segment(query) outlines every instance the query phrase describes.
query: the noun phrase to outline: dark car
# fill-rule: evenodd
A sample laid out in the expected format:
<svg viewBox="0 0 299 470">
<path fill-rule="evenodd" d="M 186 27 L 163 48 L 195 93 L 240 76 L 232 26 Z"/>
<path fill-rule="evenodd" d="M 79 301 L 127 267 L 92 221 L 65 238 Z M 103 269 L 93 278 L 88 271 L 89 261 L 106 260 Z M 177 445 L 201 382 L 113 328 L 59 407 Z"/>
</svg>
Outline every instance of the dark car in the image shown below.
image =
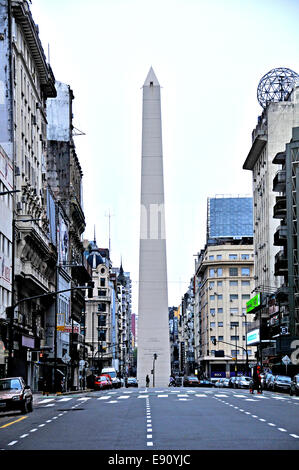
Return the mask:
<svg viewBox="0 0 299 470">
<path fill-rule="evenodd" d="M 185 387 L 198 387 L 200 385 L 199 382 L 198 378 L 194 376 L 188 376 L 184 378 L 183 385 Z"/>
<path fill-rule="evenodd" d="M 289 392 L 291 384 L 291 378 L 287 376 L 280 375 L 276 375 L 273 381 L 272 391 L 284 391 Z"/>
<path fill-rule="evenodd" d="M 290 394 L 291 396 L 294 395 L 298 396 L 299 394 L 299 374 L 298 374 L 294 376 L 291 382 L 290 389 Z"/>
<path fill-rule="evenodd" d="M 6 378 L 0 379 L 0 411 L 9 411 L 18 410 L 23 413 L 32 412 L 33 410 L 33 395 L 30 386 L 26 385 L 22 377 L 12 377 L 10 378 Z"/>
<path fill-rule="evenodd" d="M 102 375 L 103 376 L 99 376 L 95 377 L 94 386 L 95 389 L 98 390 L 102 390 L 111 389 L 112 387 L 112 383 L 110 378 L 109 380 L 109 377 Z"/>
<path fill-rule="evenodd" d="M 126 387 L 138 387 L 138 382 L 136 378 L 134 377 L 128 377 L 126 383 Z"/>
<path fill-rule="evenodd" d="M 178 376 L 180 377 L 175 377 L 175 385 L 176 387 L 180 387 L 183 386 L 183 377 L 182 377 Z"/>
</svg>

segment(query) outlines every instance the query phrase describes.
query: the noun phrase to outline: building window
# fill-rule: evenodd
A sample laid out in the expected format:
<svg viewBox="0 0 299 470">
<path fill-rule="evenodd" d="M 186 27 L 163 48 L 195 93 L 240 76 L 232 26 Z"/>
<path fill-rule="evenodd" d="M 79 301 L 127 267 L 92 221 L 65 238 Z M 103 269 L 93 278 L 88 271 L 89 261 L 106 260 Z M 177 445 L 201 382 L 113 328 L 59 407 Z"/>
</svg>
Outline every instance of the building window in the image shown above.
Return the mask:
<svg viewBox="0 0 299 470">
<path fill-rule="evenodd" d="M 238 308 L 230 308 L 230 314 L 233 315 L 237 315 L 238 313 Z"/>
<path fill-rule="evenodd" d="M 106 279 L 104 278 L 100 278 L 100 285 L 101 287 L 105 287 L 105 283 Z"/>
<path fill-rule="evenodd" d="M 215 295 L 210 295 L 210 301 L 214 301 L 215 299 Z"/>
<path fill-rule="evenodd" d="M 210 311 L 210 313 L 211 315 L 215 315 L 215 308 L 211 308 Z"/>
<path fill-rule="evenodd" d="M 238 356 L 239 354 L 239 350 L 231 350 L 231 356 L 234 357 Z"/>
<path fill-rule="evenodd" d="M 99 303 L 98 306 L 98 311 L 101 312 L 106 312 L 106 303 Z"/>
<path fill-rule="evenodd" d="M 242 260 L 248 260 L 249 258 L 249 254 L 242 254 L 241 257 Z"/>
<path fill-rule="evenodd" d="M 98 296 L 101 297 L 106 296 L 106 289 L 99 289 L 98 292 Z"/>
<path fill-rule="evenodd" d="M 234 267 L 230 268 L 229 269 L 229 276 L 238 276 L 238 268 Z"/>
<path fill-rule="evenodd" d="M 218 300 L 221 301 L 223 300 L 223 295 L 222 294 L 218 294 Z"/>
<path fill-rule="evenodd" d="M 237 260 L 237 254 L 229 254 L 229 259 L 232 260 Z"/>
<path fill-rule="evenodd" d="M 105 327 L 106 325 L 106 315 L 98 315 L 98 327 Z"/>
<path fill-rule="evenodd" d="M 250 276 L 250 268 L 244 267 L 246 268 L 241 268 L 241 272 L 242 276 Z"/>
<path fill-rule="evenodd" d="M 214 288 L 215 282 L 213 281 L 212 280 L 209 284 L 209 286 L 211 289 Z"/>
<path fill-rule="evenodd" d="M 232 336 L 230 337 L 231 341 L 239 341 L 239 336 Z"/>
<path fill-rule="evenodd" d="M 209 276 L 211 277 L 215 277 L 215 270 L 214 269 L 210 269 L 209 272 Z"/>
<path fill-rule="evenodd" d="M 249 300 L 250 299 L 250 295 L 248 294 L 242 294 L 242 299 L 245 300 Z"/>
<path fill-rule="evenodd" d="M 98 341 L 106 341 L 106 330 L 98 330 Z"/>
<path fill-rule="evenodd" d="M 229 283 L 230 286 L 238 286 L 238 281 L 232 280 L 230 280 Z"/>
<path fill-rule="evenodd" d="M 222 336 L 218 336 L 218 341 L 223 341 L 224 337 Z"/>
<path fill-rule="evenodd" d="M 239 322 L 230 322 L 230 327 L 239 327 Z"/>
<path fill-rule="evenodd" d="M 230 301 L 237 300 L 238 298 L 238 294 L 230 294 Z"/>
<path fill-rule="evenodd" d="M 218 322 L 218 327 L 223 327 L 223 322 Z"/>
<path fill-rule="evenodd" d="M 210 322 L 210 326 L 211 328 L 215 328 L 215 322 Z"/>
<path fill-rule="evenodd" d="M 250 286 L 250 281 L 248 280 L 242 280 L 241 283 L 242 286 Z"/>
<path fill-rule="evenodd" d="M 211 336 L 210 339 L 210 341 L 212 341 L 216 339 L 216 337 L 215 336 Z"/>
<path fill-rule="evenodd" d="M 214 255 L 210 255 L 209 258 L 209 260 L 214 260 Z"/>
<path fill-rule="evenodd" d="M 217 255 L 217 260 L 222 260 L 222 255 L 220 254 Z"/>
<path fill-rule="evenodd" d="M 221 277 L 223 274 L 223 269 L 222 268 L 218 268 L 217 273 L 218 277 Z"/>
<path fill-rule="evenodd" d="M 219 313 L 217 314 L 222 314 L 223 312 L 223 308 L 218 308 L 217 312 Z"/>
<path fill-rule="evenodd" d="M 223 281 L 217 281 L 217 285 L 218 287 L 222 287 L 223 283 Z"/>
</svg>

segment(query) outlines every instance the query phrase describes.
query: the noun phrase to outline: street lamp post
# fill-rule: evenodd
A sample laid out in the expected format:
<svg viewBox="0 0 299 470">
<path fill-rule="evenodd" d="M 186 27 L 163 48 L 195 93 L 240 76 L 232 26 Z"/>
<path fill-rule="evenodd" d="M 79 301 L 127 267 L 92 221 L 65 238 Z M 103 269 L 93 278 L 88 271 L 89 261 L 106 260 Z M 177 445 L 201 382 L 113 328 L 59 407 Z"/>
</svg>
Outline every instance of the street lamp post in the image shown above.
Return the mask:
<svg viewBox="0 0 299 470">
<path fill-rule="evenodd" d="M 155 387 L 155 362 L 157 358 L 157 354 L 155 353 L 154 352 L 153 359 L 153 387 Z"/>
</svg>

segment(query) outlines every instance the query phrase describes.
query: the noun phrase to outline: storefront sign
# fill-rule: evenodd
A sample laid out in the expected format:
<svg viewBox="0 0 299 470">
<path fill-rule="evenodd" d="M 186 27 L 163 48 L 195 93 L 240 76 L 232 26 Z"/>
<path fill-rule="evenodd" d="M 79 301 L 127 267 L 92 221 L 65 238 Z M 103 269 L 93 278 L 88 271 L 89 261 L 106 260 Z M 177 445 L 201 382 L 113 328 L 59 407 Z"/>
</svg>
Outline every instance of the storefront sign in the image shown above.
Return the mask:
<svg viewBox="0 0 299 470">
<path fill-rule="evenodd" d="M 254 345 L 260 343 L 260 332 L 258 328 L 247 333 L 247 345 Z"/>
<path fill-rule="evenodd" d="M 22 336 L 22 346 L 25 347 L 34 349 L 35 345 L 35 342 L 34 338 L 29 337 L 25 336 Z"/>
<path fill-rule="evenodd" d="M 258 294 L 249 300 L 246 304 L 246 313 L 251 313 L 249 312 L 255 313 L 252 311 L 254 311 L 259 307 L 261 307 L 261 295 L 259 292 Z"/>
</svg>

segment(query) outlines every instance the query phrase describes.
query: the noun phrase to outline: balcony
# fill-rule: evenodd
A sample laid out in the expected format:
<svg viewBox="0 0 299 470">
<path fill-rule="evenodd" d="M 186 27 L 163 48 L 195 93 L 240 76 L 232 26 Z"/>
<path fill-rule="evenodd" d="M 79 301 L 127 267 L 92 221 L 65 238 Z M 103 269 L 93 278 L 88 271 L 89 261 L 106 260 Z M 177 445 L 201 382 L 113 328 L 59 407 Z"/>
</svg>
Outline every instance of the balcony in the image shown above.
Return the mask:
<svg viewBox="0 0 299 470">
<path fill-rule="evenodd" d="M 273 180 L 273 191 L 276 192 L 281 192 L 285 191 L 286 183 L 286 171 L 284 170 L 279 170 L 276 174 Z"/>
<path fill-rule="evenodd" d="M 287 258 L 284 252 L 284 250 L 280 250 L 275 256 L 275 276 L 282 276 L 287 274 L 288 266 Z"/>
<path fill-rule="evenodd" d="M 287 226 L 284 224 L 280 224 L 277 228 L 275 233 L 274 234 L 274 245 L 277 246 L 285 246 L 287 243 Z"/>
<path fill-rule="evenodd" d="M 280 219 L 282 219 L 286 217 L 286 198 L 283 196 L 280 196 L 276 197 L 276 202 L 273 208 L 273 218 Z"/>
</svg>

